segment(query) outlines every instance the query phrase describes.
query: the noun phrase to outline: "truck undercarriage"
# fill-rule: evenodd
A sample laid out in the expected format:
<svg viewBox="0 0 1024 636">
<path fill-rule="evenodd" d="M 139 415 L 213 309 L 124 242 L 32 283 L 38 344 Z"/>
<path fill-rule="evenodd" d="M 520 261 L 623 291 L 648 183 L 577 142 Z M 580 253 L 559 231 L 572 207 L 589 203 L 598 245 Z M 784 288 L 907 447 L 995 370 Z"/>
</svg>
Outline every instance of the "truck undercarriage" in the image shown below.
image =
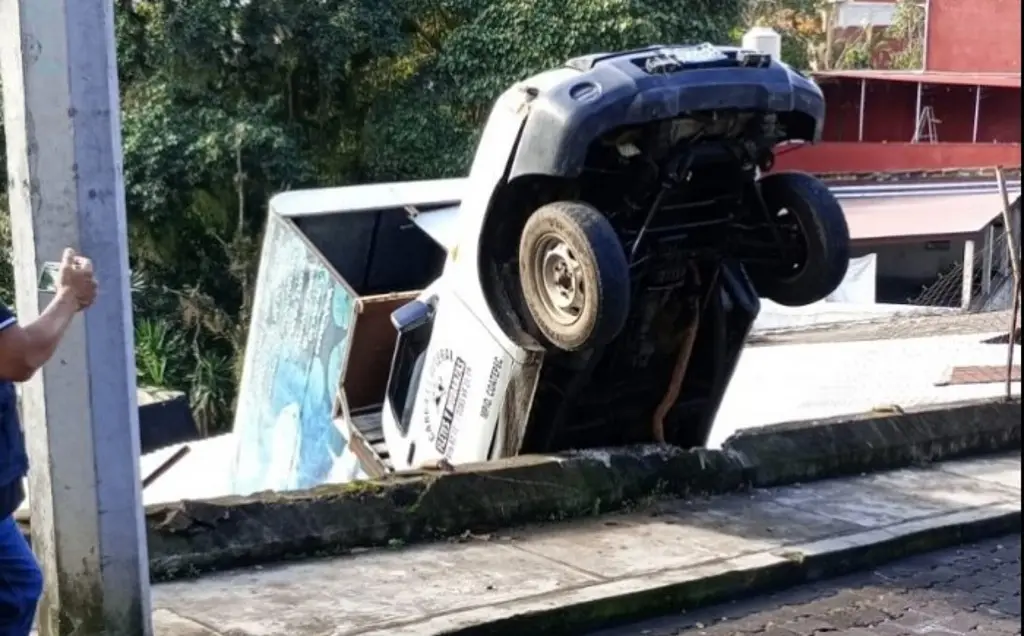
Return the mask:
<svg viewBox="0 0 1024 636">
<path fill-rule="evenodd" d="M 704 444 L 759 306 L 758 296 L 776 295 L 785 304 L 805 304 L 816 300 L 817 287 L 829 293 L 845 272 L 821 272 L 829 280 L 800 280 L 819 263 L 809 261 L 803 219 L 783 207 L 779 196 L 759 182 L 760 172 L 771 168 L 773 146 L 790 136 L 775 113 L 718 111 L 615 131 L 593 143 L 582 174 L 571 182 L 538 178 L 503 194 L 511 210 L 534 210 L 551 201 L 579 200 L 599 210 L 609 220 L 627 256 L 629 275 L 628 314 L 617 336 L 606 343 L 570 351 L 548 348 L 521 452 L 552 452 L 564 449 L 658 441 L 690 447 Z M 496 239 L 521 232 L 525 217 L 498 210 L 493 215 L 503 219 L 486 238 L 484 270 L 491 272 L 496 305 L 515 308 L 505 314 L 509 330 L 524 332 L 542 343 L 545 338 L 522 305 L 523 284 L 515 269 L 517 257 Z M 584 301 L 571 272 L 580 268 L 568 246 L 553 244 L 536 263 L 537 283 L 553 300 L 544 307 L 570 321 Z M 778 283 L 789 279 L 801 288 L 794 290 Z"/>
</svg>

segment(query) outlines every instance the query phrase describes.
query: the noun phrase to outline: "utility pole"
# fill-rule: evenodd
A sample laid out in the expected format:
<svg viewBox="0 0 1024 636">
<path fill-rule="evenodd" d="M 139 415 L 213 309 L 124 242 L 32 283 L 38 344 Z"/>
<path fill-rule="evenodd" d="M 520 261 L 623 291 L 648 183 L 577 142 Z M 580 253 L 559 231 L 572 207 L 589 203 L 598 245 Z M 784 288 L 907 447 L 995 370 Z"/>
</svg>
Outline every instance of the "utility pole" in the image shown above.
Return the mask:
<svg viewBox="0 0 1024 636">
<path fill-rule="evenodd" d="M 3 114 L 7 140 L 7 164 L 18 316 L 24 323 L 36 317 L 51 295 L 37 287 L 43 263 L 58 260 L 67 245 L 92 259 L 101 291 L 93 307 L 75 319 L 54 358 L 22 390 L 22 411 L 31 465 L 28 487 L 31 507 L 32 542 L 46 581 L 38 619 L 41 636 L 151 635 L 148 570 L 139 471 L 139 438 L 127 248 L 117 72 L 113 25 L 114 3 L 109 0 L 0 0 L 0 69 L 3 85 Z"/>
</svg>

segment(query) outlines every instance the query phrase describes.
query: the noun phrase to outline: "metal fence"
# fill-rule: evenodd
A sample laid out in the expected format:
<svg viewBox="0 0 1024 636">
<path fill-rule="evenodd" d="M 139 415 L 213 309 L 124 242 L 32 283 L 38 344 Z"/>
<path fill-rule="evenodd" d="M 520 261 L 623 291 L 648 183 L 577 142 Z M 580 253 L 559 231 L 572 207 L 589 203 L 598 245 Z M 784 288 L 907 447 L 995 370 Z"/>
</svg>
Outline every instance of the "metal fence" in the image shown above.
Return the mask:
<svg viewBox="0 0 1024 636">
<path fill-rule="evenodd" d="M 971 313 L 980 313 L 1009 307 L 1011 289 L 1013 285 L 1013 270 L 1008 249 L 1011 241 L 1011 233 L 1002 228 L 990 227 L 987 231 L 989 235 L 980 250 L 968 250 L 973 257 L 970 262 L 959 261 L 942 273 L 936 282 L 922 290 L 919 295 L 909 300 L 910 304 L 917 307 L 958 308 Z"/>
</svg>

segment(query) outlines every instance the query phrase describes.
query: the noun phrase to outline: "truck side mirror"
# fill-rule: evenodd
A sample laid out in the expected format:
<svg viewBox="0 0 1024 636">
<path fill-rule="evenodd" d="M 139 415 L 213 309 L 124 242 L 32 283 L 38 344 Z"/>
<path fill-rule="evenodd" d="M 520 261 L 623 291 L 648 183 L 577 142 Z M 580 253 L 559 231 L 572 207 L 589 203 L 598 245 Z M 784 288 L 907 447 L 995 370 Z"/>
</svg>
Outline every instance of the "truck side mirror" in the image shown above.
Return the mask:
<svg viewBox="0 0 1024 636">
<path fill-rule="evenodd" d="M 391 322 L 399 334 L 405 334 L 415 330 L 429 322 L 431 320 L 434 310 L 430 305 L 420 300 L 414 300 L 394 310 L 391 315 Z"/>
</svg>

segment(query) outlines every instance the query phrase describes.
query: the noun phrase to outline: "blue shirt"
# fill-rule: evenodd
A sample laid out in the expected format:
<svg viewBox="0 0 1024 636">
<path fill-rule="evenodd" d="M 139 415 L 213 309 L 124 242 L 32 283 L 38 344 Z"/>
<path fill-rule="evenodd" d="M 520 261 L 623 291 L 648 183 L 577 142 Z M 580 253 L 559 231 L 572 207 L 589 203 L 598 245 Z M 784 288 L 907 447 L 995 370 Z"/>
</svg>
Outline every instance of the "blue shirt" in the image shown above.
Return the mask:
<svg viewBox="0 0 1024 636">
<path fill-rule="evenodd" d="M 22 481 L 28 470 L 28 461 L 22 429 L 19 420 L 17 396 L 13 382 L 0 379 L 0 520 L 5 519 L 17 509 L 24 497 Z M 14 325 L 16 321 L 14 314 L 5 306 L 0 303 L 0 332 Z"/>
</svg>

